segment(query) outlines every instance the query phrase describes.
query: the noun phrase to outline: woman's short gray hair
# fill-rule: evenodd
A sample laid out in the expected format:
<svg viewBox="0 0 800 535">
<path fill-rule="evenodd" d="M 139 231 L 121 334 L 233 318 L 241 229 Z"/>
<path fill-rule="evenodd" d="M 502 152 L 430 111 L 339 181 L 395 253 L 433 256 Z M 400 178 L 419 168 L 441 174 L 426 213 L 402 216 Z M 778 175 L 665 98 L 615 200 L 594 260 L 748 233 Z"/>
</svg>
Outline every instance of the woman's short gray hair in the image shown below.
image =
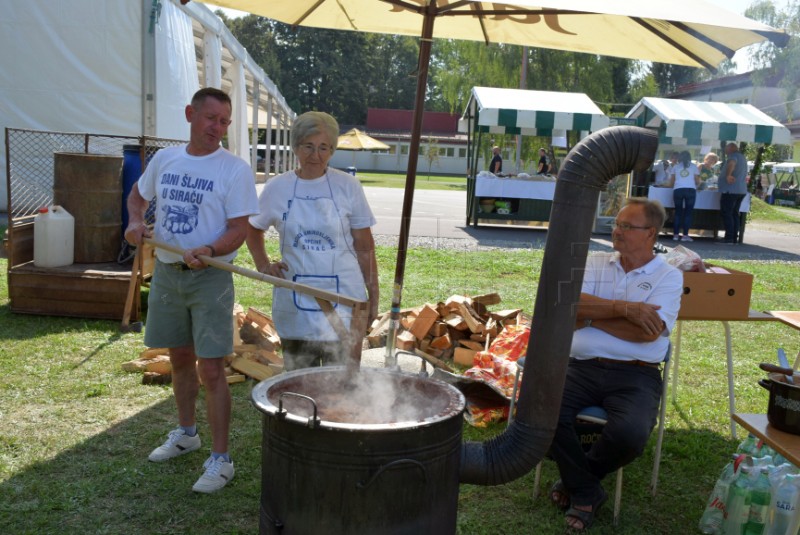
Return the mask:
<svg viewBox="0 0 800 535">
<path fill-rule="evenodd" d="M 292 149 L 296 151 L 301 143 L 309 137 L 321 133 L 327 135 L 332 155 L 337 148 L 339 132 L 339 125 L 335 118 L 325 112 L 311 111 L 302 114 L 296 118 L 292 125 L 290 132 L 290 141 Z"/>
</svg>

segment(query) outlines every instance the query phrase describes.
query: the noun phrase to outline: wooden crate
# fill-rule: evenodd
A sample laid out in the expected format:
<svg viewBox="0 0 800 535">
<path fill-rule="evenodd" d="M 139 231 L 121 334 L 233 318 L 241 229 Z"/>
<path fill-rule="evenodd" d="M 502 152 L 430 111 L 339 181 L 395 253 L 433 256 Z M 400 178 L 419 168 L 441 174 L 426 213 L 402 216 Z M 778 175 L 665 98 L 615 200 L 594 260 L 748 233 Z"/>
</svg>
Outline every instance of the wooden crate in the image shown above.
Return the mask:
<svg viewBox="0 0 800 535">
<path fill-rule="evenodd" d="M 79 264 L 55 268 L 42 268 L 33 265 L 33 225 L 32 221 L 22 224 L 10 226 L 9 241 L 8 283 L 10 311 L 19 313 L 121 320 L 132 275 L 132 264 L 103 263 Z M 136 283 L 130 321 L 139 321 L 141 316 L 140 289 L 152 273 L 154 265 L 154 251 L 152 247 L 144 246 L 145 253 Z"/>
</svg>

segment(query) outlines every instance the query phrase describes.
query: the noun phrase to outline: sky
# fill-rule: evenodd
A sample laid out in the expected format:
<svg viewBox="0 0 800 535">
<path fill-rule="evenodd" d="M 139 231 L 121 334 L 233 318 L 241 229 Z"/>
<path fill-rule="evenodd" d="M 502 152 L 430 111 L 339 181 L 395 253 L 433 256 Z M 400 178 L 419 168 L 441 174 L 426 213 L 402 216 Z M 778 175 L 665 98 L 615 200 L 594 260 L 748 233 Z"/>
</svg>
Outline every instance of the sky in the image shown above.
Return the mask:
<svg viewBox="0 0 800 535">
<path fill-rule="evenodd" d="M 706 0 L 707 2 L 740 14 L 744 14 L 745 10 L 756 0 Z M 733 59 L 736 63 L 736 73 L 751 71 L 748 49 L 745 48 L 737 52 Z M 223 10 L 229 17 L 234 18 L 246 15 L 248 13 L 240 11 L 223 8 L 218 8 Z M 791 0 L 772 0 L 779 9 L 783 9 L 789 4 Z M 214 12 L 218 7 L 213 4 L 206 4 Z"/>
</svg>

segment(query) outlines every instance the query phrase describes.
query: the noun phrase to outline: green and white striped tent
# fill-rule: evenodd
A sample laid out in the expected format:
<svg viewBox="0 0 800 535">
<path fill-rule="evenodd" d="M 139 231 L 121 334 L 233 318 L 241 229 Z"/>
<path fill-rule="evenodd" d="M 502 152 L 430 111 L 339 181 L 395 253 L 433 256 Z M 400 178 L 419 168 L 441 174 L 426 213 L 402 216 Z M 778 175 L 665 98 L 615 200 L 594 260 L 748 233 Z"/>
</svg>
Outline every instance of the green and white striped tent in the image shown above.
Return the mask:
<svg viewBox="0 0 800 535">
<path fill-rule="evenodd" d="M 466 109 L 459 123 L 459 132 L 480 132 L 531 136 L 564 137 L 567 131 L 593 132 L 609 126 L 609 120 L 586 94 L 482 87 L 473 87 L 471 96 Z"/>
<path fill-rule="evenodd" d="M 658 130 L 661 145 L 688 146 L 713 146 L 723 142 L 747 142 L 754 143 L 791 144 L 791 134 L 786 127 L 751 105 L 648 97 L 643 97 L 625 117 L 636 119 L 637 125 Z"/>
</svg>

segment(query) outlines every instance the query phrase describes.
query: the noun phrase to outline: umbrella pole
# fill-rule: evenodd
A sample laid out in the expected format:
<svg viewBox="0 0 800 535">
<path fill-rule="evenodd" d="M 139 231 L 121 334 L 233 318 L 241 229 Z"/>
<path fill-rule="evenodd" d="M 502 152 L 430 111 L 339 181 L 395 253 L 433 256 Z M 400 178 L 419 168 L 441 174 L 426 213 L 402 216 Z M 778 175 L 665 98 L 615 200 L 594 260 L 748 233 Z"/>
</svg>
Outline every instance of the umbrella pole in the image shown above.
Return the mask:
<svg viewBox="0 0 800 535">
<path fill-rule="evenodd" d="M 427 10 L 424 16 L 418 63 L 418 71 L 411 139 L 409 151 L 403 206 L 402 206 L 395 276 L 392 297 L 389 327 L 387 339 L 384 367 L 396 367 L 397 363 L 395 351 L 395 338 L 399 328 L 403 283 L 409 235 L 420 140 L 428 73 L 428 68 L 431 52 L 434 18 Z"/>
</svg>

